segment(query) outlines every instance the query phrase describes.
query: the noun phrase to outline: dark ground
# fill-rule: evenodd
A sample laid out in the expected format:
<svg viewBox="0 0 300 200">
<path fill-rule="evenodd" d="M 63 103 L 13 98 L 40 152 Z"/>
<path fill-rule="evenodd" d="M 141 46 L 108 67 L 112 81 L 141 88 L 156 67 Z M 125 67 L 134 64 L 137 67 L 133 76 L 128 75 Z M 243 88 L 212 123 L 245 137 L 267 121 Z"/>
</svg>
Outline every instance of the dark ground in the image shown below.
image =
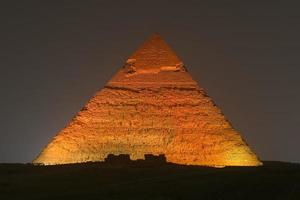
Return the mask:
<svg viewBox="0 0 300 200">
<path fill-rule="evenodd" d="M 276 162 L 264 162 L 264 167 L 236 167 L 216 168 L 170 165 L 172 164 L 165 164 L 157 166 L 142 166 L 134 164 L 126 165 L 121 165 L 94 163 L 54 166 L 34 166 L 30 164 L 0 164 L 0 200 L 11 199 L 79 199 L 295 199 L 300 200 L 300 165 L 296 164 Z"/>
</svg>

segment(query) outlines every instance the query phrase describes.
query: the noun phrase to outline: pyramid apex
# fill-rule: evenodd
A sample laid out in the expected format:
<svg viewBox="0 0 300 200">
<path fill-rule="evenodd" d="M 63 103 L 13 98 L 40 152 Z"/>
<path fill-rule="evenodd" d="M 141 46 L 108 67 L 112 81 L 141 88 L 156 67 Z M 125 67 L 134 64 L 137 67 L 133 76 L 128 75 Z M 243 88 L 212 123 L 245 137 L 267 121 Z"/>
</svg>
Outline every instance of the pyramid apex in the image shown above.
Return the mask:
<svg viewBox="0 0 300 200">
<path fill-rule="evenodd" d="M 134 62 L 136 68 L 155 68 L 165 66 L 177 66 L 182 65 L 182 62 L 175 53 L 170 47 L 164 40 L 158 32 L 154 32 L 137 50 L 133 55 L 128 58 L 127 62 Z"/>
<path fill-rule="evenodd" d="M 164 46 L 165 45 L 171 50 L 170 46 L 166 43 L 166 42 L 158 32 L 155 32 L 151 34 L 150 37 L 147 38 L 141 46 L 141 47 L 146 44 L 148 43 L 152 43 L 152 44 L 157 46 L 157 48 L 160 44 L 161 46 L 163 42 Z"/>
</svg>

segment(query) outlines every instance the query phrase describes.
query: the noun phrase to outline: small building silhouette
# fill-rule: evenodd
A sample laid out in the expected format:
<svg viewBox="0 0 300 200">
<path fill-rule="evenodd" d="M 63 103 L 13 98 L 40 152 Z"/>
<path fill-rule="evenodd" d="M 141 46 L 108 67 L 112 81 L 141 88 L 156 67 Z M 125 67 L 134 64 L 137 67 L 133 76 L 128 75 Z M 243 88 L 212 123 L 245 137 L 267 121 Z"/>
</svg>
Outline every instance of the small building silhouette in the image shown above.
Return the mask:
<svg viewBox="0 0 300 200">
<path fill-rule="evenodd" d="M 146 154 L 144 155 L 145 159 L 145 162 L 158 163 L 166 163 L 166 158 L 164 154 L 160 154 L 157 156 L 156 156 L 152 154 Z"/>
<path fill-rule="evenodd" d="M 130 161 L 130 155 L 126 154 L 121 154 L 117 155 L 111 154 L 107 154 L 109 155 L 105 158 L 105 162 L 108 163 L 122 164 L 126 164 L 130 163 L 131 159 Z"/>
<path fill-rule="evenodd" d="M 128 154 L 122 154 L 116 155 L 112 154 L 108 154 L 108 156 L 106 157 L 104 162 L 106 163 L 115 164 L 135 164 L 143 166 L 146 165 L 146 166 L 151 165 L 158 165 L 165 164 L 166 162 L 166 158 L 164 154 L 159 154 L 158 156 L 151 154 L 146 154 L 144 155 L 144 159 L 132 160 L 130 159 L 130 155 Z"/>
</svg>

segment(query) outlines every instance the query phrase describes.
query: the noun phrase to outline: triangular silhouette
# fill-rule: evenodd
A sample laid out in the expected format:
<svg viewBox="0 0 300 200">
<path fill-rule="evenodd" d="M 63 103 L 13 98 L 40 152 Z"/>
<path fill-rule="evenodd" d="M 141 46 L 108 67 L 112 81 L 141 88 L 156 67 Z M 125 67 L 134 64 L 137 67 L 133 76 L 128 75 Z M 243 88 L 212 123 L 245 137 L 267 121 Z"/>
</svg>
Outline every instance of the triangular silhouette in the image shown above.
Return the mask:
<svg viewBox="0 0 300 200">
<path fill-rule="evenodd" d="M 225 118 L 219 109 L 191 77 L 181 61 L 158 34 L 153 34 L 127 61 L 123 68 L 109 81 L 105 87 L 96 94 L 62 131 L 58 133 L 33 162 L 45 164 L 60 164 L 93 161 L 103 161 L 110 154 L 128 154 L 132 160 L 143 159 L 145 154 L 151 154 L 155 155 L 164 154 L 168 162 L 190 165 L 221 166 L 256 166 L 262 164 L 236 131 Z"/>
</svg>

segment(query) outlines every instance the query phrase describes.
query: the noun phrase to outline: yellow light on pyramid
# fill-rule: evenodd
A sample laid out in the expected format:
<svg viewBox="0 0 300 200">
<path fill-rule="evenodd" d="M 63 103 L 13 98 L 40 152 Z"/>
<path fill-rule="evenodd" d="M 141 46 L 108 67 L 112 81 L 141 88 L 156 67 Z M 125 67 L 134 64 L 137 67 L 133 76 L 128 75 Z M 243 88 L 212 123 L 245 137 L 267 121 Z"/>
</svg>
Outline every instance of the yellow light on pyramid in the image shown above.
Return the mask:
<svg viewBox="0 0 300 200">
<path fill-rule="evenodd" d="M 127 61 L 114 77 L 96 94 L 66 127 L 58 133 L 33 162 L 45 164 L 55 164 L 76 163 L 92 161 L 104 161 L 108 154 L 129 154 L 131 159 L 143 159 L 145 154 L 151 154 L 155 155 L 164 154 L 168 162 L 187 165 L 224 166 L 254 166 L 261 165 L 260 161 L 225 118 L 205 92 L 192 78 L 181 61 L 157 33 L 150 37 Z"/>
</svg>

